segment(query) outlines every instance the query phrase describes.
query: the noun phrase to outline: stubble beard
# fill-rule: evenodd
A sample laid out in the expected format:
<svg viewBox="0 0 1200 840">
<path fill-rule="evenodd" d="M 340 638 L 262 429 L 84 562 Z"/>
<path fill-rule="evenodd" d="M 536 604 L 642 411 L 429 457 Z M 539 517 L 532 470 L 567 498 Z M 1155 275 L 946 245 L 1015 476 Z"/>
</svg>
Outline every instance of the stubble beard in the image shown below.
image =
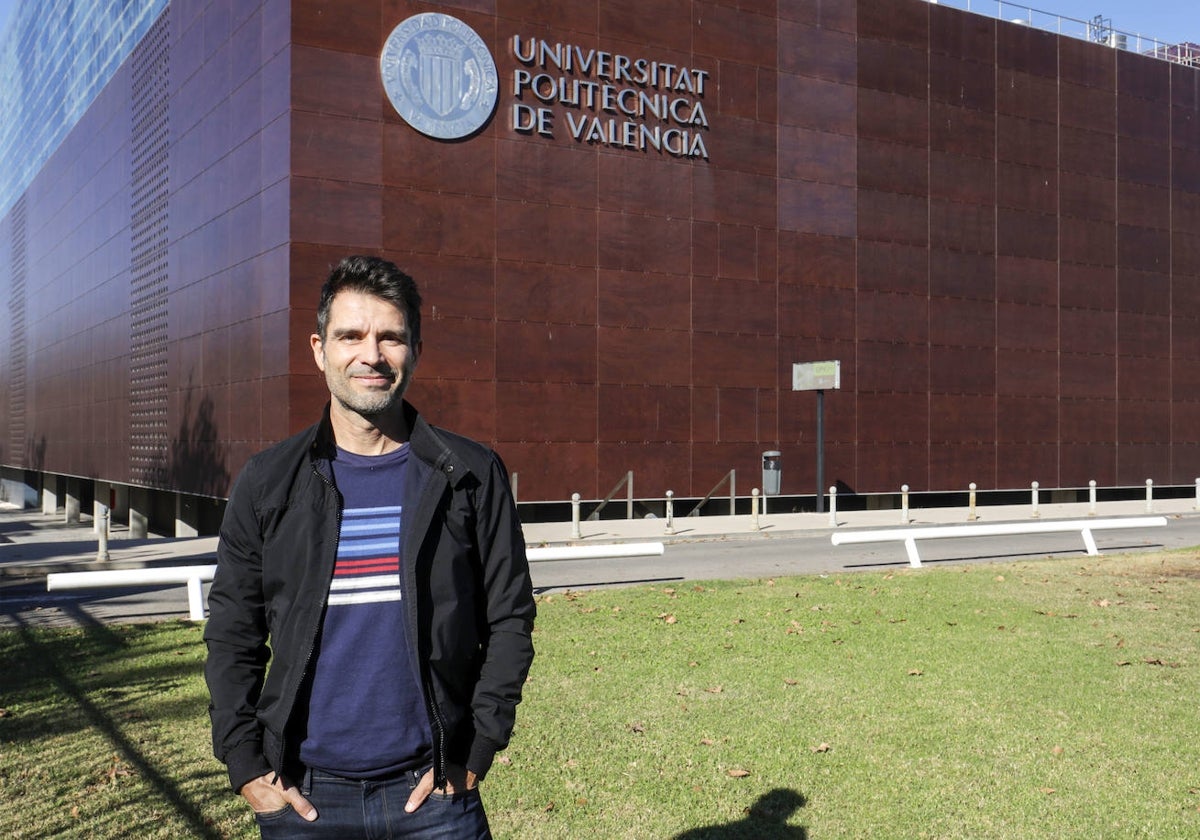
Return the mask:
<svg viewBox="0 0 1200 840">
<path fill-rule="evenodd" d="M 393 375 L 401 379 L 397 387 L 384 391 L 362 393 L 354 391 L 348 379 L 327 376 L 327 383 L 332 396 L 342 408 L 359 415 L 366 419 L 376 419 L 391 412 L 401 403 L 409 382 L 409 370 L 393 371 Z"/>
</svg>

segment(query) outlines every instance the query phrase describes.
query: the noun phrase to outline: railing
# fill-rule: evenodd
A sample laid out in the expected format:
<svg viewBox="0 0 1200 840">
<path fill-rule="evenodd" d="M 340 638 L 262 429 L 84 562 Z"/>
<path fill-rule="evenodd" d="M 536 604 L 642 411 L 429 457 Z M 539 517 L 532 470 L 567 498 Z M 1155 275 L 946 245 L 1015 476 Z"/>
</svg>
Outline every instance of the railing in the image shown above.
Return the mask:
<svg viewBox="0 0 1200 840">
<path fill-rule="evenodd" d="M 599 519 L 600 511 L 613 499 L 623 486 L 626 487 L 626 519 L 632 519 L 634 503 L 633 490 L 633 471 L 629 470 L 625 475 L 614 487 L 610 492 L 588 516 L 588 521 L 595 521 Z"/>
<path fill-rule="evenodd" d="M 731 469 L 704 497 L 686 516 L 692 517 L 699 516 L 701 508 L 709 501 L 713 498 L 718 489 L 728 482 L 729 486 L 729 515 L 732 516 L 736 514 L 736 470 Z"/>
<path fill-rule="evenodd" d="M 926 0 L 932 4 L 947 6 L 1075 38 L 1190 66 L 1200 66 L 1200 48 L 1184 39 L 1168 42 L 1138 33 L 1127 32 L 1113 26 L 1111 19 L 1098 16 L 1090 20 L 1081 20 L 1037 9 L 1027 5 L 999 0 Z M 1200 32 L 1192 36 L 1200 40 Z"/>
</svg>

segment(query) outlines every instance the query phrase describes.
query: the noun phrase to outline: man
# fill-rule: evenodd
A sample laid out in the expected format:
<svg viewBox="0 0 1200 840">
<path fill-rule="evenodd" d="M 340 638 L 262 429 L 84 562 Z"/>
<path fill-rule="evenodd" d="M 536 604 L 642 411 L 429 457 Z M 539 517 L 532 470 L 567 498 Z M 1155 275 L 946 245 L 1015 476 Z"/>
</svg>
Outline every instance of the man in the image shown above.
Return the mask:
<svg viewBox="0 0 1200 840">
<path fill-rule="evenodd" d="M 231 784 L 252 806 L 263 837 L 490 837 L 477 786 L 508 741 L 533 653 L 531 634 L 535 611 L 522 533 L 503 465 L 497 455 L 471 440 L 430 427 L 403 397 L 420 357 L 420 297 L 414 281 L 390 263 L 373 257 L 349 257 L 334 268 L 322 289 L 312 350 L 332 397 L 319 423 L 253 457 L 235 483 L 222 526 L 205 636 L 214 752 L 227 766 Z M 392 833 L 373 834 L 380 824 Z"/>
</svg>

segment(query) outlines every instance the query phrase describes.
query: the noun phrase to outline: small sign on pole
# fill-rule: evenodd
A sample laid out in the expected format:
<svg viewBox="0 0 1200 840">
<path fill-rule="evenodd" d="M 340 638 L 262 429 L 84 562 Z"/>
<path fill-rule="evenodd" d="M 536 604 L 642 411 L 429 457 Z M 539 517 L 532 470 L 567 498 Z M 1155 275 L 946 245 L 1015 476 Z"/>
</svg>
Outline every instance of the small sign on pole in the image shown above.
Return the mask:
<svg viewBox="0 0 1200 840">
<path fill-rule="evenodd" d="M 816 362 L 793 363 L 793 391 L 817 391 L 817 428 L 816 432 L 817 456 L 816 468 L 817 476 L 816 509 L 818 513 L 823 512 L 824 456 L 824 390 L 840 389 L 840 360 Z"/>
<path fill-rule="evenodd" d="M 840 389 L 840 360 L 803 363 L 793 363 L 793 391 Z"/>
</svg>

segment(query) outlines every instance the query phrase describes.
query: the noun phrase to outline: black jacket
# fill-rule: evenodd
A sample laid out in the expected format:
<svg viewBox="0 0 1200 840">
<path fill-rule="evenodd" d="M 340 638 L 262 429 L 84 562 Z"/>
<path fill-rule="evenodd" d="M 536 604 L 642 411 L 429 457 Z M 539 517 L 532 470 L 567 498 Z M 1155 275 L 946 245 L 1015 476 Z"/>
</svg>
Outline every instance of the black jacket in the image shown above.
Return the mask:
<svg viewBox="0 0 1200 840">
<path fill-rule="evenodd" d="M 523 537 L 504 468 L 496 453 L 468 439 L 432 428 L 405 402 L 411 433 L 401 565 L 403 599 L 434 738 L 434 769 L 438 785 L 444 784 L 446 762 L 464 765 L 481 779 L 510 738 L 521 691 L 533 657 L 531 634 L 535 611 Z M 252 778 L 274 771 L 295 777 L 295 710 L 322 620 L 337 549 L 342 500 L 332 482 L 330 464 L 333 441 L 327 408 L 323 421 L 251 458 L 233 488 L 221 528 L 217 571 L 208 599 L 210 614 L 204 635 L 208 648 L 206 667 L 215 756 L 225 763 L 235 791 Z"/>
</svg>

